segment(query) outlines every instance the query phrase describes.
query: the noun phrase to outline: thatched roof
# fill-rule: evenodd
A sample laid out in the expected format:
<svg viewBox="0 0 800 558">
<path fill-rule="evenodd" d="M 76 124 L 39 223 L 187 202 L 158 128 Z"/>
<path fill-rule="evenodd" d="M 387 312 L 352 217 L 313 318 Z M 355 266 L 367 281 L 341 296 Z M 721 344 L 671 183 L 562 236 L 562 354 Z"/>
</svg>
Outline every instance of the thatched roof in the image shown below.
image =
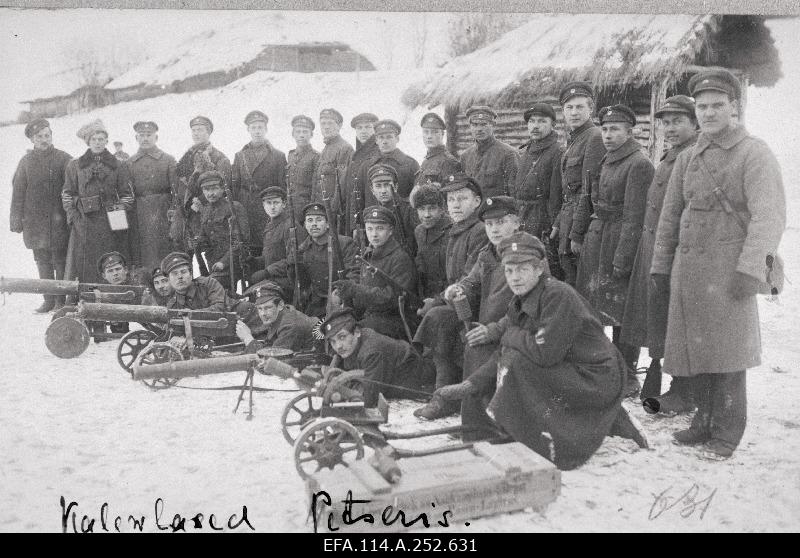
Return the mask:
<svg viewBox="0 0 800 558">
<path fill-rule="evenodd" d="M 516 100 L 527 103 L 532 98 L 554 95 L 565 82 L 578 79 L 592 81 L 599 90 L 610 87 L 636 87 L 665 80 L 670 84 L 679 79 L 688 67 L 695 64 L 708 64 L 709 52 L 708 40 L 722 28 L 723 16 L 711 15 L 593 14 L 536 14 L 527 23 L 477 51 L 454 59 L 428 76 L 426 80 L 411 85 L 403 94 L 404 101 L 408 106 L 445 104 L 463 108 L 477 102 L 488 102 L 500 105 L 514 105 Z"/>
</svg>

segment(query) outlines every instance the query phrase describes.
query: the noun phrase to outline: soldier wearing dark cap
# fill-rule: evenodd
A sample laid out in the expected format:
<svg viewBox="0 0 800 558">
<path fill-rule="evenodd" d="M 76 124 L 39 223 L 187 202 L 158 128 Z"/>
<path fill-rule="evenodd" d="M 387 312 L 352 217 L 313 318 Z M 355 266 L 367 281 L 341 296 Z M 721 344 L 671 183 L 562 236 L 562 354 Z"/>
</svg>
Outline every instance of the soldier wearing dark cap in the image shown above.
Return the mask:
<svg viewBox="0 0 800 558">
<path fill-rule="evenodd" d="M 395 169 L 397 176 L 396 189 L 400 199 L 408 201 L 410 194 L 419 165 L 414 159 L 397 148 L 402 127 L 393 120 L 386 119 L 376 122 L 375 127 L 375 137 L 379 152 L 377 157 L 366 163 L 362 168 L 362 174 L 369 184 L 368 176 L 369 170 L 378 163 L 389 165 Z M 365 197 L 365 205 L 370 206 L 376 204 L 377 200 L 371 191 Z"/>
<path fill-rule="evenodd" d="M 188 249 L 191 256 L 195 250 L 189 246 L 196 243 L 200 233 L 200 208 L 207 202 L 197 181 L 201 173 L 213 170 L 219 171 L 227 188 L 231 184 L 231 164 L 229 159 L 220 151 L 211 145 L 210 136 L 213 131 L 213 124 L 210 119 L 204 116 L 197 116 L 189 121 L 193 144 L 177 163 L 178 187 L 178 199 L 181 203 L 179 210 L 174 213 L 170 235 L 173 245 L 181 249 Z M 202 260 L 201 271 L 206 264 Z M 198 254 L 198 261 L 203 257 Z"/>
<path fill-rule="evenodd" d="M 564 150 L 558 140 L 558 135 L 555 129 L 556 113 L 550 103 L 540 102 L 527 109 L 523 114 L 531 139 L 520 147 L 520 164 L 515 183 L 514 196 L 520 203 L 521 230 L 540 238 L 548 249 L 548 258 L 551 274 L 558 279 L 564 278 L 559 261 L 557 239 L 551 237 L 552 227 L 560 210 L 562 199 L 562 193 L 560 163 Z"/>
<path fill-rule="evenodd" d="M 365 200 L 370 188 L 369 181 L 365 180 L 362 171 L 373 160 L 377 159 L 379 152 L 375 137 L 375 125 L 380 119 L 372 113 L 361 113 L 351 119 L 351 126 L 356 132 L 356 148 L 348 165 L 344 187 L 344 192 L 347 196 L 346 202 L 344 234 L 353 236 L 356 230 L 363 232 L 363 223 L 360 222 L 361 214 L 366 206 Z M 362 237 L 356 241 L 365 242 Z"/>
<path fill-rule="evenodd" d="M 414 232 L 418 223 L 415 213 L 410 204 L 399 196 L 398 189 L 398 174 L 396 168 L 387 162 L 380 162 L 370 167 L 368 174 L 371 194 L 376 201 L 373 205 L 380 205 L 393 213 L 397 225 L 395 229 L 396 239 L 412 258 L 416 257 L 417 246 Z"/>
<path fill-rule="evenodd" d="M 415 260 L 419 285 L 418 291 L 421 298 L 433 298 L 439 295 L 447 285 L 446 271 L 448 238 L 452 223 L 447 214 L 444 197 L 440 190 L 441 186 L 437 183 L 424 183 L 413 188 L 410 200 L 412 208 L 416 211 L 419 222 L 414 232 L 417 246 L 417 253 Z"/>
<path fill-rule="evenodd" d="M 334 282 L 334 288 L 344 305 L 353 307 L 360 319 L 361 324 L 390 337 L 398 339 L 406 338 L 405 325 L 414 330 L 417 321 L 404 323 L 398 303 L 398 297 L 402 294 L 381 275 L 371 273 L 363 263 L 358 280 L 346 280 Z M 416 293 L 416 275 L 413 260 L 396 239 L 395 234 L 397 223 L 393 212 L 383 206 L 372 206 L 364 210 L 363 219 L 365 223 L 366 235 L 370 245 L 365 251 L 363 258 L 370 264 L 380 269 L 391 277 L 407 292 Z M 407 320 L 414 320 L 413 310 L 407 302 L 404 312 Z"/>
<path fill-rule="evenodd" d="M 497 117 L 496 112 L 487 106 L 474 106 L 467 109 L 466 114 L 471 133 L 476 143 L 461 154 L 460 161 L 463 171 L 469 176 L 475 179 L 480 186 L 484 198 L 499 195 L 512 195 L 518 167 L 517 149 L 495 138 L 494 133 L 495 121 Z"/>
<path fill-rule="evenodd" d="M 549 276 L 545 247 L 540 240 L 524 232 L 518 232 L 503 241 L 498 248 L 504 275 L 513 296 L 502 318 L 486 325 L 485 342 L 499 344 L 499 350 L 462 383 L 441 389 L 434 395 L 447 399 L 463 399 L 463 425 L 484 427 L 484 436 L 496 435 L 498 428 L 543 456 L 553 460 L 560 469 L 571 469 L 581 465 L 598 449 L 607 434 L 631 435 L 620 430 L 619 425 L 630 420 L 621 405 L 625 367 L 618 352 L 605 335 L 603 327 L 588 304 L 572 287 Z M 486 409 L 482 422 L 467 421 L 477 417 L 469 411 Z"/>
<path fill-rule="evenodd" d="M 579 206 L 573 230 L 585 231 L 586 241 L 579 261 L 576 288 L 599 314 L 603 324 L 613 326 L 613 339 L 629 367 L 627 396 L 638 392 L 639 385 L 635 375 L 639 350 L 638 346 L 631 346 L 620 341 L 620 330 L 633 262 L 641 234 L 646 204 L 647 190 L 654 176 L 654 167 L 633 135 L 632 129 L 636 124 L 635 112 L 625 105 L 614 105 L 602 109 L 599 114 L 602 138 L 607 151 L 602 160 L 599 178 L 594 178 Z"/>
<path fill-rule="evenodd" d="M 301 287 L 310 291 L 310 296 L 300 309 L 305 315 L 321 317 L 325 315 L 328 302 L 329 272 L 329 225 L 324 206 L 320 203 L 311 203 L 304 208 L 304 224 L 308 237 L 298 246 L 297 255 L 301 277 L 300 278 Z M 359 279 L 359 267 L 353 260 L 358 253 L 357 248 L 351 237 L 339 235 L 338 239 L 344 261 L 340 263 L 337 258 L 333 263 L 335 279 L 337 270 L 343 269 L 346 279 Z M 294 284 L 294 263 L 293 256 L 290 252 L 287 259 L 287 269 L 291 283 Z M 332 250 L 335 259 L 336 251 Z"/>
<path fill-rule="evenodd" d="M 265 347 L 289 349 L 296 352 L 312 350 L 317 343 L 313 332 L 319 322 L 319 318 L 307 316 L 289 304 L 285 291 L 278 284 L 266 281 L 255 287 L 256 298 L 255 305 L 261 323 L 253 329 L 241 320 L 237 322 L 236 334 L 245 345 L 247 353 L 254 353 Z"/>
<path fill-rule="evenodd" d="M 148 272 L 144 278 L 144 282 L 147 287 L 144 292 L 142 298 L 142 305 L 151 306 L 166 306 L 167 301 L 174 291 L 169 281 L 169 276 L 161 268 L 159 262 L 159 266 Z"/>
<path fill-rule="evenodd" d="M 336 354 L 330 366 L 347 371 L 352 370 L 363 370 L 365 379 L 364 403 L 367 408 L 376 407 L 380 393 L 389 398 L 413 397 L 418 395 L 432 378 L 433 372 L 429 361 L 423 359 L 407 342 L 391 338 L 363 325 L 359 325 L 352 309 L 347 308 L 328 315 L 320 328 Z"/>
<path fill-rule="evenodd" d="M 660 293 L 650 287 L 650 273 L 655 243 L 655 236 L 667 186 L 678 155 L 697 141 L 697 122 L 692 99 L 682 94 L 667 99 L 662 107 L 654 115 L 660 119 L 665 138 L 671 147 L 663 156 L 648 190 L 641 238 L 634 259 L 621 327 L 620 340 L 630 346 L 647 347 L 651 363 L 640 395 L 642 399 L 659 396 L 661 385 L 661 359 L 664 355 L 664 350 L 669 302 L 668 293 Z M 660 412 L 687 412 L 693 410 L 693 394 L 689 388 L 690 378 L 677 376 L 671 383 L 669 393 L 660 399 Z"/>
<path fill-rule="evenodd" d="M 292 130 L 292 136 L 296 144 L 296 148 L 289 151 L 288 156 L 286 184 L 288 193 L 291 197 L 290 204 L 294 212 L 295 225 L 299 230 L 303 231 L 303 208 L 311 202 L 314 174 L 319 159 L 320 153 L 311 146 L 311 141 L 315 127 L 314 121 L 310 117 L 303 115 L 297 115 L 291 120 Z"/>
<path fill-rule="evenodd" d="M 587 82 L 572 82 L 565 85 L 560 92 L 559 99 L 568 131 L 567 146 L 561 159 L 562 189 L 563 196 L 561 209 L 554 225 L 552 234 L 558 236 L 561 267 L 564 273 L 564 281 L 574 287 L 577 276 L 577 260 L 583 241 L 585 230 L 574 230 L 574 217 L 582 194 L 586 189 L 589 176 L 596 176 L 599 172 L 601 161 L 606 152 L 599 129 L 594 124 L 591 117 L 594 110 L 594 96 L 592 84 Z"/>
<path fill-rule="evenodd" d="M 478 320 L 466 334 L 466 347 L 457 334 L 457 328 L 462 324 L 458 318 L 441 319 L 438 325 L 439 340 L 433 351 L 437 374 L 436 388 L 459 382 L 463 378 L 468 377 L 496 351 L 497 345 L 486 344 L 486 324 L 499 320 L 505 312 L 511 297 L 499 259 L 497 248 L 500 243 L 518 230 L 520 225 L 515 199 L 507 196 L 496 196 L 487 199 L 480 209 L 478 214 L 485 228 L 485 236 L 490 241 L 480 249 L 467 275 L 452 282 L 441 296 L 450 306 L 434 308 L 429 314 L 439 311 L 444 314 L 446 310 L 455 313 L 451 308 L 457 299 L 471 310 L 471 317 Z M 439 398 L 433 398 L 427 405 L 415 411 L 415 415 L 431 420 L 458 411 L 458 403 L 448 403 Z M 463 371 L 454 365 L 463 362 Z M 433 332 L 437 328 L 428 328 Z M 425 323 L 424 319 L 420 331 Z"/>
<path fill-rule="evenodd" d="M 291 293 L 291 285 L 288 280 L 287 259 L 288 248 L 290 241 L 291 216 L 287 208 L 287 192 L 279 187 L 272 186 L 261 191 L 260 196 L 264 211 L 268 219 L 263 232 L 262 252 L 260 256 L 253 258 L 250 263 L 254 272 L 249 280 L 251 284 L 259 283 L 265 279 L 269 279 Z"/>
<path fill-rule="evenodd" d="M 66 220 L 66 214 L 61 201 L 61 192 L 64 184 L 65 170 L 71 158 L 69 154 L 53 147 L 51 127 L 48 121 L 40 117 L 26 125 L 25 134 L 34 146 L 20 160 L 12 180 L 13 187 L 9 219 L 11 232 L 22 233 L 25 247 L 32 250 L 40 279 L 63 279 L 64 275 L 69 231 Z M 45 295 L 43 304 L 34 311 L 41 313 L 48 312 L 56 306 L 63 306 L 64 298 Z"/>
<path fill-rule="evenodd" d="M 447 150 L 444 141 L 446 126 L 444 120 L 437 114 L 432 112 L 424 115 L 420 123 L 422 130 L 422 140 L 428 151 L 417 172 L 415 180 L 415 186 L 431 182 L 442 184 L 447 177 L 461 172 L 461 164 L 458 159 Z"/>
<path fill-rule="evenodd" d="M 346 204 L 346 197 L 343 190 L 346 177 L 347 168 L 354 151 L 352 146 L 341 137 L 340 132 L 343 122 L 343 115 L 334 109 L 322 109 L 319 118 L 320 128 L 325 146 L 320 154 L 318 162 L 314 172 L 314 179 L 312 191 L 312 201 L 330 200 L 330 206 L 337 223 L 330 224 L 335 228 L 344 226 L 344 222 L 340 217 L 344 212 Z"/>
<path fill-rule="evenodd" d="M 697 410 L 689 429 L 672 434 L 679 444 L 704 444 L 704 457 L 717 459 L 730 457 L 742 438 L 747 420 L 746 369 L 760 365 L 761 347 L 756 293 L 776 288 L 774 270 L 777 249 L 786 223 L 785 194 L 779 165 L 766 143 L 750 135 L 743 126 L 736 124 L 742 87 L 736 77 L 725 69 L 710 69 L 694 75 L 688 83 L 701 131 L 696 144 L 678 155 L 667 190 L 657 232 L 652 268 L 654 288 L 669 293 L 669 310 L 665 348 L 664 371 L 674 376 L 692 377 Z"/>
<path fill-rule="evenodd" d="M 254 254 L 261 252 L 263 234 L 268 219 L 263 208 L 259 194 L 267 187 L 277 187 L 286 190 L 286 181 L 287 159 L 284 153 L 273 146 L 267 139 L 268 117 L 262 111 L 254 110 L 247 114 L 244 121 L 251 139 L 234 157 L 231 174 L 231 188 L 235 199 L 246 209 L 249 226 L 249 253 Z"/>
<path fill-rule="evenodd" d="M 115 141 L 113 143 L 115 150 L 114 155 L 117 159 L 121 161 L 125 161 L 129 159 L 130 155 L 123 150 L 123 142 Z"/>
<path fill-rule="evenodd" d="M 178 192 L 177 164 L 174 158 L 157 147 L 158 135 L 158 125 L 151 121 L 140 121 L 133 125 L 139 147 L 138 151 L 128 161 L 132 186 L 136 200 L 133 223 L 132 261 L 135 265 L 150 269 L 156 267 L 165 255 L 171 251 L 169 212 L 175 205 L 174 195 Z"/>
<path fill-rule="evenodd" d="M 180 252 L 172 252 L 162 260 L 160 268 L 167 276 L 173 291 L 166 301 L 166 308 L 201 310 L 222 312 L 226 310 L 226 297 L 224 288 L 214 277 L 193 277 L 192 262 L 188 254 Z"/>
<path fill-rule="evenodd" d="M 248 245 L 250 230 L 247 213 L 239 202 L 226 200 L 225 195 L 223 177 L 219 172 L 209 171 L 199 176 L 198 183 L 208 203 L 201 207 L 201 225 L 197 248 L 203 251 L 210 268 L 211 276 L 232 293 L 236 291 L 236 283 L 242 276 L 242 270 L 239 256 L 243 247 Z M 233 252 L 233 270 L 231 273 L 231 252 Z M 231 220 L 231 205 L 236 219 Z M 231 274 L 233 274 L 234 284 L 231 284 Z"/>
<path fill-rule="evenodd" d="M 121 252 L 113 251 L 101 255 L 97 263 L 97 267 L 98 273 L 103 282 L 112 285 L 131 285 L 138 284 L 138 281 L 134 279 L 129 269 L 126 257 Z M 110 322 L 108 325 L 112 333 L 126 333 L 130 330 L 128 322 Z M 106 333 L 106 322 L 98 321 L 87 321 L 85 325 L 94 333 Z M 95 343 L 103 340 L 95 339 Z"/>
</svg>

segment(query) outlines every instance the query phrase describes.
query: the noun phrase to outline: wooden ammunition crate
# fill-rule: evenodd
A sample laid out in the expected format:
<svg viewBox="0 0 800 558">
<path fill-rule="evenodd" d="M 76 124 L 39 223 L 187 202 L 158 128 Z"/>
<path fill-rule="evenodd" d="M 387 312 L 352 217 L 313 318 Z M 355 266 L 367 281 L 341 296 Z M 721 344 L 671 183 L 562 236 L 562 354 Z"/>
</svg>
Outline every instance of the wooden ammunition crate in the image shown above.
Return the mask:
<svg viewBox="0 0 800 558">
<path fill-rule="evenodd" d="M 330 495 L 331 507 L 323 505 L 328 502 L 320 494 L 317 498 L 318 531 L 327 531 L 330 513 L 332 526 L 339 533 L 364 532 L 394 532 L 409 529 L 426 529 L 421 520 L 406 528 L 399 519 L 387 526 L 381 517 L 395 518 L 401 509 L 408 524 L 422 513 L 426 514 L 431 527 L 440 527 L 446 509 L 451 511 L 446 517 L 449 526 L 462 528 L 469 519 L 529 508 L 541 508 L 556 499 L 560 491 L 560 471 L 550 462 L 520 443 L 493 445 L 481 441 L 471 448 L 427 456 L 397 460 L 403 478 L 396 484 L 390 484 L 362 459 L 349 468 L 325 469 L 314 474 L 307 481 L 308 498 L 323 491 Z M 347 526 L 343 520 L 344 504 L 348 491 L 352 491 L 352 500 L 369 500 L 369 502 L 352 504 L 350 517 L 357 518 L 363 514 L 372 514 L 375 523 L 361 521 Z"/>
</svg>

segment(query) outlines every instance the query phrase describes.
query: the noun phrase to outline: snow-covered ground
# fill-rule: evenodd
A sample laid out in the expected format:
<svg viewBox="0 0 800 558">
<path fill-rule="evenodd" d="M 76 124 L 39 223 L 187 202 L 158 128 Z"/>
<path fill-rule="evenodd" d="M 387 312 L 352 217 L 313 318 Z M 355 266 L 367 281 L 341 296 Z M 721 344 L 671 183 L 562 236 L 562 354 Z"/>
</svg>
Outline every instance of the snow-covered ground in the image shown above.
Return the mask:
<svg viewBox="0 0 800 558">
<path fill-rule="evenodd" d="M 57 531 L 61 529 L 60 497 L 78 502 L 78 516 L 99 517 L 101 504 L 108 501 L 110 517 L 134 515 L 147 515 L 146 530 L 155 530 L 153 506 L 158 497 L 165 501 L 162 517 L 213 513 L 226 520 L 247 505 L 249 520 L 258 531 L 311 531 L 303 484 L 295 470 L 292 451 L 280 434 L 279 416 L 293 392 L 257 393 L 254 421 L 232 413 L 236 391 L 198 391 L 176 388 L 154 392 L 128 379 L 115 362 L 115 343 L 92 344 L 80 358 L 62 361 L 46 351 L 43 334 L 50 317 L 31 314 L 40 297 L 29 295 L 8 296 L 0 314 L 0 531 Z M 652 450 L 639 450 L 629 441 L 609 437 L 594 457 L 579 470 L 562 473 L 562 494 L 547 509 L 494 516 L 442 531 L 767 531 L 796 531 L 800 525 L 800 409 L 794 400 L 800 388 L 800 231 L 795 220 L 799 217 L 797 112 L 790 102 L 800 80 L 800 62 L 790 43 L 800 29 L 797 20 L 771 22 L 783 57 L 785 78 L 772 90 L 750 89 L 746 125 L 771 145 L 782 165 L 789 204 L 789 225 L 781 245 L 790 283 L 778 303 L 761 301 L 763 365 L 748 372 L 749 422 L 743 441 L 732 459 L 719 463 L 700 460 L 695 449 L 672 446 L 669 434 L 688 425 L 688 417 L 663 418 L 646 415 L 637 404 L 631 407 L 649 434 Z M 85 121 L 99 116 L 130 151 L 134 148 L 131 122 L 152 118 L 160 124 L 160 145 L 177 157 L 189 144 L 188 119 L 197 114 L 208 114 L 218 127 L 211 140 L 231 157 L 247 140 L 242 117 L 257 107 L 270 114 L 270 138 L 279 149 L 290 149 L 289 120 L 301 111 L 315 117 L 321 108 L 336 106 L 348 119 L 357 112 L 371 111 L 404 124 L 400 148 L 419 158 L 423 151 L 417 124 L 422 111 L 406 112 L 397 97 L 413 75 L 363 72 L 355 82 L 342 75 L 256 74 L 220 90 L 159 98 L 113 106 L 91 113 L 52 120 L 56 144 L 76 156 L 85 149 L 73 132 Z M 0 183 L 7 185 L 0 199 L 0 275 L 35 277 L 35 266 L 19 235 L 8 233 L 9 184 L 17 162 L 28 146 L 20 126 L 0 128 Z M 238 383 L 243 373 L 187 380 L 180 385 L 206 387 Z M 417 425 L 409 403 L 399 402 L 392 407 L 392 423 L 409 428 Z M 279 389 L 294 389 L 292 384 L 260 376 L 257 385 Z M 666 509 L 689 490 L 696 506 L 683 501 Z M 344 137 L 354 141 L 348 125 Z"/>
</svg>

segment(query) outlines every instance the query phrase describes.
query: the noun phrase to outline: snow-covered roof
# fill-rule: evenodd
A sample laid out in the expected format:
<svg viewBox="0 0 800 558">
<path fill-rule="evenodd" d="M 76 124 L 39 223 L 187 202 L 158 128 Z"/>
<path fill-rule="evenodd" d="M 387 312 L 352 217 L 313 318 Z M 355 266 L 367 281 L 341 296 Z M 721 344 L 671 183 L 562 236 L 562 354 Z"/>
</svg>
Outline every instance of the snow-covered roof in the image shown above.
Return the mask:
<svg viewBox="0 0 800 558">
<path fill-rule="evenodd" d="M 375 31 L 376 18 L 368 18 L 350 13 L 306 14 L 301 13 L 271 12 L 267 13 L 256 13 L 244 19 L 233 14 L 220 14 L 221 21 L 214 21 L 212 26 L 191 37 L 172 50 L 150 58 L 143 63 L 113 80 L 106 87 L 110 89 L 120 89 L 141 84 L 152 85 L 163 85 L 195 76 L 218 71 L 228 71 L 252 60 L 268 45 L 324 43 L 343 43 L 369 60 L 377 68 L 381 64 L 371 57 L 372 48 L 382 37 Z"/>
</svg>

